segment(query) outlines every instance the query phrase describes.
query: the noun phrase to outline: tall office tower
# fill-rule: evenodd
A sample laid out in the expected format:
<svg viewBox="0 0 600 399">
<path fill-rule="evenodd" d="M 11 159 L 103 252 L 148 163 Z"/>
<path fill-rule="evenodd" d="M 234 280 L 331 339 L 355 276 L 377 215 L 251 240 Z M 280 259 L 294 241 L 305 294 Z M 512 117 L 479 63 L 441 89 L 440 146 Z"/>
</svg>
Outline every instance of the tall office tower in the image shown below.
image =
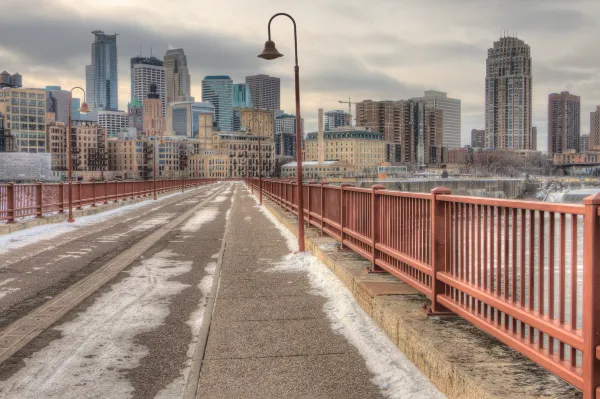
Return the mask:
<svg viewBox="0 0 600 399">
<path fill-rule="evenodd" d="M 63 123 L 66 125 L 68 122 L 69 105 L 69 101 L 71 96 L 70 92 L 66 90 L 61 90 L 61 87 L 55 86 L 46 86 L 46 112 L 50 112 L 55 114 L 55 121 Z M 78 119 L 71 115 L 72 119 Z"/>
<path fill-rule="evenodd" d="M 5 137 L 4 120 L 3 114 L 0 111 L 0 152 L 5 152 L 6 150 L 6 141 Z"/>
<path fill-rule="evenodd" d="M 202 81 L 202 101 L 212 103 L 215 109 L 215 120 L 218 130 L 222 132 L 229 132 L 233 131 L 233 83 L 231 77 L 224 75 L 219 75 L 215 76 L 206 76 Z"/>
<path fill-rule="evenodd" d="M 551 93 L 548 98 L 548 156 L 552 158 L 554 154 L 566 152 L 568 150 L 579 151 L 580 125 L 580 97 L 566 92 L 559 93 Z"/>
<path fill-rule="evenodd" d="M 431 164 L 439 164 L 444 162 L 444 157 L 447 152 L 443 144 L 443 110 L 427 105 L 425 102 L 411 99 L 398 101 L 378 101 L 366 100 L 356 104 L 357 126 L 367 128 L 384 134 L 385 141 L 394 145 L 394 157 L 399 162 L 418 165 L 419 167 Z"/>
<path fill-rule="evenodd" d="M 471 147 L 476 148 L 484 148 L 485 144 L 485 130 L 473 129 L 471 131 Z"/>
<path fill-rule="evenodd" d="M 150 87 L 146 100 L 144 104 L 142 130 L 147 136 L 157 136 L 161 137 L 165 132 L 166 128 L 166 120 L 164 116 L 165 112 L 163 109 L 163 103 L 158 92 L 157 84 L 152 83 Z"/>
<path fill-rule="evenodd" d="M 143 131 L 143 111 L 144 109 L 142 103 L 134 96 L 132 100 L 128 105 L 128 127 L 134 127 L 136 130 L 136 134 L 141 134 Z"/>
<path fill-rule="evenodd" d="M 577 152 L 583 153 L 587 153 L 589 150 L 589 135 L 581 135 L 580 138 L 580 144 L 579 151 Z"/>
<path fill-rule="evenodd" d="M 531 150 L 536 151 L 537 151 L 537 127 L 533 126 L 532 127 L 532 143 Z"/>
<path fill-rule="evenodd" d="M 191 81 L 189 71 L 187 64 L 187 58 L 184 53 L 183 49 L 168 49 L 164 57 L 165 80 L 166 88 L 166 105 L 176 101 L 193 101 L 191 94 Z"/>
<path fill-rule="evenodd" d="M 106 130 L 108 137 L 116 137 L 124 130 L 126 130 L 129 125 L 129 117 L 128 113 L 120 111 L 97 111 L 98 119 L 98 125 L 102 127 Z"/>
<path fill-rule="evenodd" d="M 166 86 L 165 69 L 163 66 L 163 61 L 155 57 L 134 57 L 130 59 L 131 65 L 130 71 L 131 73 L 131 102 L 135 96 L 143 106 L 148 95 L 151 84 L 155 84 L 157 88 L 157 92 L 163 104 L 163 111 L 166 110 Z"/>
<path fill-rule="evenodd" d="M 351 122 L 351 116 L 346 112 L 342 110 L 336 110 L 332 111 L 324 112 L 324 118 L 323 125 L 325 131 L 333 129 L 337 127 L 346 126 L 350 126 Z"/>
<path fill-rule="evenodd" d="M 588 151 L 600 151 L 600 105 L 598 105 L 596 111 L 590 113 L 590 131 Z"/>
<path fill-rule="evenodd" d="M 447 148 L 457 148 L 461 147 L 461 99 L 448 98 L 447 93 L 438 91 L 430 90 L 425 92 L 423 97 L 412 98 L 412 100 L 418 101 L 422 101 L 428 106 L 443 110 L 443 122 L 444 126 L 443 139 L 443 146 Z"/>
<path fill-rule="evenodd" d="M 488 56 L 486 61 L 485 112 L 485 122 L 486 138 L 485 147 L 506 150 L 528 150 L 532 149 L 531 129 L 532 125 L 532 76 L 530 48 L 525 42 L 515 37 L 501 37 L 488 51 Z"/>
<path fill-rule="evenodd" d="M 284 114 L 280 115 L 275 118 L 275 156 L 296 156 L 296 116 L 292 114 Z M 301 120 L 301 136 L 304 137 L 304 117 Z"/>
<path fill-rule="evenodd" d="M 246 83 L 238 83 L 233 85 L 233 108 L 251 108 L 252 104 L 250 90 L 250 86 Z"/>
<path fill-rule="evenodd" d="M 107 35 L 102 30 L 96 30 L 91 33 L 96 37 L 91 46 L 92 53 L 91 58 L 92 63 L 86 67 L 86 90 L 88 106 L 93 110 L 111 110 L 116 111 L 118 108 L 118 85 L 117 62 L 117 34 Z"/>
<path fill-rule="evenodd" d="M 267 76 L 269 75 L 260 74 L 259 75 L 249 76 L 245 78 L 246 83 L 249 85 L 252 102 L 252 106 L 258 108 L 274 110 L 280 110 L 280 78 Z"/>
<path fill-rule="evenodd" d="M 42 89 L 33 89 L 8 87 L 0 89 L 0 113 L 4 115 L 5 141 L 10 133 L 11 143 L 5 142 L 5 146 L 11 145 L 11 151 L 35 153 L 42 153 L 46 152 L 46 90 Z"/>
</svg>

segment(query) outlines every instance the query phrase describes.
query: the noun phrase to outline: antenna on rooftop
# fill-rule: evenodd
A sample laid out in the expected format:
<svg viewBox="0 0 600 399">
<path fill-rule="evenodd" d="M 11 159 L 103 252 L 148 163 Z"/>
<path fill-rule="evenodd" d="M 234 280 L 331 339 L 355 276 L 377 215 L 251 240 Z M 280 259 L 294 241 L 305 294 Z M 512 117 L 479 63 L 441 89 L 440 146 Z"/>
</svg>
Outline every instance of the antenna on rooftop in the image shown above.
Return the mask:
<svg viewBox="0 0 600 399">
<path fill-rule="evenodd" d="M 142 55 L 142 45 L 140 42 L 140 58 Z"/>
</svg>

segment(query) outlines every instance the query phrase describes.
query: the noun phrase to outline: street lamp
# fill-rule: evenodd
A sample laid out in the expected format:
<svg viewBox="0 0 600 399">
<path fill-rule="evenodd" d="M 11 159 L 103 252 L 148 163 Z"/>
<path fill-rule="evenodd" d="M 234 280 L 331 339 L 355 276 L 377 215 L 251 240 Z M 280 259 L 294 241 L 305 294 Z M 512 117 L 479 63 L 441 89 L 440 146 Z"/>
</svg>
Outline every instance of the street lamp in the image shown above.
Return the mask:
<svg viewBox="0 0 600 399">
<path fill-rule="evenodd" d="M 259 204 L 262 205 L 262 172 L 261 149 L 261 136 L 262 132 L 261 125 L 260 121 L 257 118 L 253 117 L 253 118 L 248 121 L 250 122 L 254 122 L 254 121 L 258 122 L 259 126 L 258 145 L 258 169 L 259 177 Z M 252 127 L 251 132 L 254 133 L 254 129 Z M 251 125 L 254 126 L 254 123 Z"/>
<path fill-rule="evenodd" d="M 303 200 L 302 171 L 302 143 L 301 120 L 300 110 L 299 79 L 298 52 L 296 22 L 288 13 L 277 13 L 270 18 L 268 25 L 268 41 L 265 42 L 265 46 L 262 53 L 257 57 L 267 60 L 273 60 L 283 56 L 276 48 L 274 43 L 271 39 L 271 33 L 270 29 L 272 20 L 279 16 L 286 16 L 293 22 L 294 28 L 295 64 L 295 91 L 296 113 L 296 154 L 297 162 L 296 173 L 297 177 L 298 219 L 298 245 L 300 253 L 304 251 L 304 223 Z"/>
<path fill-rule="evenodd" d="M 72 98 L 73 91 L 76 89 L 82 90 L 84 97 L 84 101 L 81 105 L 78 111 L 83 114 L 86 114 L 90 112 L 89 108 L 86 102 L 86 94 L 84 89 L 80 87 L 75 87 L 70 90 L 69 104 L 68 111 L 67 138 L 67 153 L 68 157 L 67 161 L 68 165 L 68 176 L 69 184 L 68 195 L 69 209 L 67 222 L 74 222 L 72 205 L 73 201 L 72 182 L 72 162 L 71 139 L 71 126 L 72 122 L 71 120 Z"/>
</svg>

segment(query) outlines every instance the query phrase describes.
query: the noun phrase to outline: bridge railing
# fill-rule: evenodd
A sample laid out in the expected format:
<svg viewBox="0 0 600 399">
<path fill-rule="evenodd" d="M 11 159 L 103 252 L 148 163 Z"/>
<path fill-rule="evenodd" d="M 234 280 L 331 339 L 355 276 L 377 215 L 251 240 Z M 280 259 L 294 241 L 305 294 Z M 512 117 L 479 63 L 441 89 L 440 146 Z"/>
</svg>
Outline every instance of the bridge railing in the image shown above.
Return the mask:
<svg viewBox="0 0 600 399">
<path fill-rule="evenodd" d="M 428 193 L 386 191 L 382 185 L 363 190 L 348 185 L 306 184 L 303 188 L 305 221 L 337 240 L 341 246 L 349 248 L 371 262 L 373 272 L 386 271 L 420 291 L 431 300 L 430 314 L 457 314 L 584 392 L 584 398 L 595 398 L 600 381 L 600 195 L 586 198 L 583 205 L 576 205 L 457 196 L 451 194 L 448 189 L 437 188 Z M 284 208 L 297 214 L 296 185 L 293 181 L 275 180 L 262 180 L 263 193 Z M 258 180 L 251 180 L 254 189 L 258 189 Z"/>
<path fill-rule="evenodd" d="M 0 184 L 0 221 L 11 223 L 20 218 L 33 217 L 40 218 L 55 213 L 63 213 L 68 207 L 68 183 L 53 183 L 17 184 Z M 93 182 L 73 182 L 73 206 L 80 210 L 83 206 L 94 206 L 111 202 L 152 195 L 154 191 L 154 181 L 149 179 L 144 181 L 115 181 Z M 188 187 L 194 187 L 214 182 L 216 179 L 156 179 L 156 192 L 160 193 L 177 190 Z"/>
</svg>

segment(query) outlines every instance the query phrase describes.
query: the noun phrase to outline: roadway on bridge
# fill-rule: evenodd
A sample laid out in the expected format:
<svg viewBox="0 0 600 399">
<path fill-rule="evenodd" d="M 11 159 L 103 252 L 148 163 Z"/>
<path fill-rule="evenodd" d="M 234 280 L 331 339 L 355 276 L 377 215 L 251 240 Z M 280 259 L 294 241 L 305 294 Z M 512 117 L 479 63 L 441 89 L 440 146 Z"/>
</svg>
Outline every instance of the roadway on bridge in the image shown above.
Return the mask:
<svg viewBox="0 0 600 399">
<path fill-rule="evenodd" d="M 328 285 L 335 293 L 319 293 L 304 267 L 316 264 L 310 255 L 293 255 L 293 238 L 278 230 L 241 183 L 223 183 L 81 219 L 74 225 L 43 226 L 0 240 L 0 398 L 75 398 L 90 397 L 123 398 L 179 398 L 186 392 L 203 398 L 340 397 L 348 398 L 409 397 L 442 397 L 435 389 L 378 329 L 371 328 L 351 296 L 343 297 L 340 287 Z M 341 306 L 352 320 L 335 320 L 335 310 Z M 368 342 L 355 333 L 348 335 L 351 329 L 367 330 Z"/>
</svg>

